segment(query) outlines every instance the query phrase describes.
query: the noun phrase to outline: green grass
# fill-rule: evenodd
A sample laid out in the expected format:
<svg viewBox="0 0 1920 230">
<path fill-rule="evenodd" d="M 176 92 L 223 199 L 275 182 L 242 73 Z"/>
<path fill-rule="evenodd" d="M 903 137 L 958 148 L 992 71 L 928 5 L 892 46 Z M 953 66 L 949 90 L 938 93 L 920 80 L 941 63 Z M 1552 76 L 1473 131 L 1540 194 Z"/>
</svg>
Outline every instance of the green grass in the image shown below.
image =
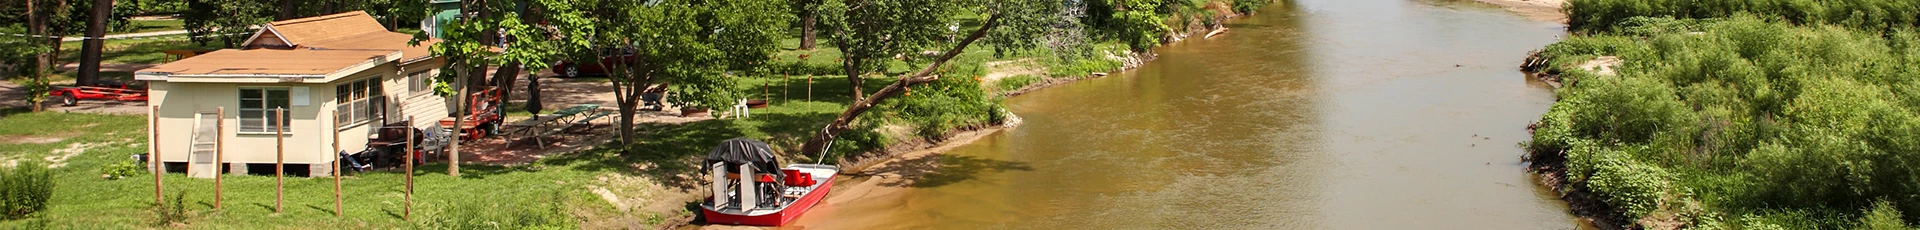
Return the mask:
<svg viewBox="0 0 1920 230">
<path fill-rule="evenodd" d="M 1017 90 L 1041 81 L 1041 77 L 1030 75 L 1019 75 L 1001 79 L 994 82 L 996 91 L 1002 91 Z"/>
<path fill-rule="evenodd" d="M 146 152 L 144 116 L 101 115 L 70 113 L 20 113 L 0 119 L 0 136 L 65 138 L 51 143 L 18 143 L 0 144 L 0 155 L 10 159 L 44 159 L 54 151 L 76 145 L 87 146 L 83 153 L 66 161 L 66 165 L 56 169 L 56 190 L 51 206 L 37 218 L 0 222 L 0 229 L 44 222 L 55 228 L 76 229 L 107 229 L 144 228 L 154 225 L 152 180 L 149 173 L 119 180 L 102 179 L 99 170 L 103 164 L 128 160 L 130 154 Z M 190 218 L 186 226 L 213 229 L 265 229 L 289 226 L 321 228 L 387 228 L 412 226 L 409 222 L 401 220 L 404 210 L 403 186 L 404 174 L 393 172 L 374 172 L 354 175 L 344 179 L 345 217 L 333 217 L 332 180 L 325 178 L 286 178 L 284 213 L 273 214 L 275 194 L 274 178 L 270 176 L 227 176 L 224 180 L 224 208 L 213 209 L 213 180 L 187 178 L 177 172 L 164 175 L 167 195 L 184 194 Z M 580 186 L 593 183 L 596 175 L 612 173 L 610 169 L 588 170 L 577 167 L 591 161 L 574 161 L 575 164 L 540 164 L 517 167 L 465 165 L 460 179 L 445 175 L 445 164 L 429 164 L 417 168 L 414 219 L 426 218 L 431 206 L 479 205 L 499 201 L 548 199 L 558 192 L 575 209 L 592 211 L 608 209 L 608 204 L 593 199 Z M 71 130 L 54 134 L 45 130 Z"/>
<path fill-rule="evenodd" d="M 184 20 L 176 19 L 168 19 L 164 20 L 129 20 L 131 31 L 119 31 L 116 33 L 137 33 L 162 31 L 183 30 Z"/>
<path fill-rule="evenodd" d="M 107 31 L 107 35 L 137 33 L 163 31 L 183 30 L 184 20 L 178 19 L 167 19 L 163 20 L 128 20 L 129 26 L 123 30 L 111 30 Z M 69 36 L 85 36 L 84 32 L 66 35 Z"/>
<path fill-rule="evenodd" d="M 160 51 L 180 49 L 187 50 L 212 49 L 218 49 L 223 48 L 217 42 L 202 46 L 187 40 L 184 35 L 154 37 L 160 39 L 113 39 L 104 41 L 103 63 L 150 64 L 161 64 L 168 61 L 166 54 Z M 80 42 L 66 42 L 61 45 L 60 58 L 66 62 L 78 62 L 83 46 Z"/>
</svg>

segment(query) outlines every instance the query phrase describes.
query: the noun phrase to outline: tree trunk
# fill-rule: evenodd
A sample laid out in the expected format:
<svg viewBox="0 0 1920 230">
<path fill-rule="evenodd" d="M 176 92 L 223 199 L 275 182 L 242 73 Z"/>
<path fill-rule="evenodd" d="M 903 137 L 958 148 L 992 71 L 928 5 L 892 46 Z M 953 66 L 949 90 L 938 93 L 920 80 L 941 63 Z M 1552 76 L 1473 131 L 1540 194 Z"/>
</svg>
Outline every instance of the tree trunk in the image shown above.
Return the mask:
<svg viewBox="0 0 1920 230">
<path fill-rule="evenodd" d="M 45 35 L 45 30 L 44 17 L 40 15 L 46 10 L 37 10 L 35 3 L 39 0 L 27 0 L 26 3 L 29 35 Z M 29 73 L 33 75 L 32 78 L 36 83 L 45 83 L 46 70 L 51 63 L 51 52 L 42 52 L 35 55 L 35 62 L 33 68 Z M 30 100 L 32 111 L 38 112 L 43 110 L 41 100 Z M 28 95 L 29 99 L 37 95 Z M 31 42 L 32 38 L 27 39 Z"/>
<path fill-rule="evenodd" d="M 337 5 L 338 0 L 323 0 L 322 8 L 320 14 L 324 15 L 337 13 Z"/>
<path fill-rule="evenodd" d="M 48 39 L 51 53 L 47 58 L 50 60 L 48 65 L 44 66 L 53 73 L 61 72 L 57 68 L 63 65 L 62 60 L 59 58 L 62 54 L 62 47 L 64 43 L 60 37 L 53 37 Z M 56 36 L 62 32 L 50 31 L 44 31 L 46 36 Z"/>
<path fill-rule="evenodd" d="M 498 67 L 492 77 L 491 82 L 500 89 L 500 95 L 503 100 L 509 100 L 512 95 L 511 89 L 514 87 L 519 79 L 518 76 L 521 71 L 521 63 L 516 62 L 510 63 Z M 536 114 L 539 112 L 533 112 Z"/>
<path fill-rule="evenodd" d="M 294 2 L 298 0 L 278 0 L 278 13 L 275 19 L 275 21 L 292 19 L 297 17 L 297 6 Z"/>
<path fill-rule="evenodd" d="M 848 130 L 852 122 L 859 116 L 885 100 L 893 97 L 903 92 L 912 85 L 931 82 L 940 79 L 939 75 L 933 75 L 938 69 L 959 54 L 972 43 L 985 36 L 987 32 L 999 25 L 1001 14 L 992 14 L 983 25 L 938 58 L 932 63 L 910 75 L 903 76 L 897 81 L 881 89 L 869 97 L 858 99 L 852 104 L 823 130 L 812 137 L 802 147 L 803 153 L 824 157 L 825 146 L 839 133 Z"/>
<path fill-rule="evenodd" d="M 461 144 L 460 134 L 464 134 L 463 129 L 467 122 L 466 117 L 468 108 L 467 101 L 469 90 L 475 85 L 462 85 L 455 96 L 454 115 L 455 119 L 454 128 L 459 134 L 454 134 L 453 140 L 450 144 L 448 157 L 450 163 L 448 167 L 448 173 L 455 178 L 459 178 L 459 170 L 460 142 Z M 456 77 L 464 79 L 471 78 L 472 72 L 457 72 Z M 465 64 L 468 60 L 462 60 L 455 62 Z M 477 139 L 481 137 L 476 135 L 473 139 Z M 408 171 L 409 175 L 411 175 L 412 171 Z M 477 124 L 474 128 L 478 129 Z"/>
<path fill-rule="evenodd" d="M 863 78 L 860 75 L 864 75 L 858 66 L 863 58 L 859 55 L 848 55 L 842 58 L 843 70 L 849 83 L 850 91 L 850 102 L 856 102 L 861 101 L 865 95 L 861 87 Z M 844 55 L 846 53 L 848 45 L 843 42 L 837 42 L 837 47 Z"/>
<path fill-rule="evenodd" d="M 103 40 L 98 38 L 103 37 L 107 26 L 106 24 L 107 18 L 111 16 L 114 0 L 93 0 L 91 12 L 85 35 L 88 39 L 83 39 L 83 48 L 80 61 L 79 73 L 75 80 L 77 86 L 92 86 L 99 77 L 99 71 L 103 46 Z"/>
<path fill-rule="evenodd" d="M 811 9 L 801 9 L 801 35 L 798 50 L 812 50 L 815 48 L 816 38 L 815 26 L 816 18 L 816 13 Z"/>
<path fill-rule="evenodd" d="M 617 108 L 619 114 L 618 123 L 619 135 L 622 147 L 622 154 L 626 153 L 625 147 L 637 144 L 634 140 L 637 135 L 634 129 L 635 117 L 638 113 L 639 97 L 651 83 L 652 71 L 639 71 L 638 63 L 618 62 L 611 62 L 608 75 L 610 81 L 614 86 L 614 90 Z M 632 49 L 631 42 L 621 41 L 629 45 L 625 48 Z"/>
</svg>

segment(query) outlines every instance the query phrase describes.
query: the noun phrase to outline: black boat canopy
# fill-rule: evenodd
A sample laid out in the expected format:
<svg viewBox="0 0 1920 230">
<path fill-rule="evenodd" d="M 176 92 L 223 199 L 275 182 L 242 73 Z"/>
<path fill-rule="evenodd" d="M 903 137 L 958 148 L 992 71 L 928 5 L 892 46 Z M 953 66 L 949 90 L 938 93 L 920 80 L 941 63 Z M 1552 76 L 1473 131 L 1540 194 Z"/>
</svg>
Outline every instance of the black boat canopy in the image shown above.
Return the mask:
<svg viewBox="0 0 1920 230">
<path fill-rule="evenodd" d="M 767 143 L 747 138 L 735 138 L 724 141 L 712 150 L 707 157 L 702 167 L 704 171 L 712 172 L 710 167 L 717 162 L 724 162 L 728 173 L 738 173 L 740 165 L 751 165 L 756 173 L 766 173 L 773 174 L 777 177 L 782 177 L 779 172 L 778 160 Z"/>
</svg>

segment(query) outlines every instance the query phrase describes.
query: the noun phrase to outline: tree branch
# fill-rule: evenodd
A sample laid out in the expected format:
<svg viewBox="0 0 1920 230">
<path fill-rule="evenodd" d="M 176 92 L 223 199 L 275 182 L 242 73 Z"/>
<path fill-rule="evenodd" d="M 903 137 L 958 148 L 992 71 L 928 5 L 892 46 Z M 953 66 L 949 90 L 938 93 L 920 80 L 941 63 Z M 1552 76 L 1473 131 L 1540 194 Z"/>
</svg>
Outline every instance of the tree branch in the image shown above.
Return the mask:
<svg viewBox="0 0 1920 230">
<path fill-rule="evenodd" d="M 903 76 L 897 81 L 883 88 L 871 96 L 858 100 L 839 116 L 823 130 L 805 143 L 802 147 L 803 152 L 810 154 L 820 154 L 825 150 L 824 145 L 832 140 L 839 133 L 849 129 L 849 124 L 862 114 L 871 109 L 876 105 L 905 91 L 907 87 L 916 84 L 931 82 L 939 79 L 940 75 L 932 75 L 942 66 L 959 55 L 972 43 L 986 36 L 987 32 L 998 26 L 1003 13 L 995 13 L 989 17 L 985 23 L 974 31 L 966 38 L 936 59 L 931 64 L 912 74 Z"/>
</svg>

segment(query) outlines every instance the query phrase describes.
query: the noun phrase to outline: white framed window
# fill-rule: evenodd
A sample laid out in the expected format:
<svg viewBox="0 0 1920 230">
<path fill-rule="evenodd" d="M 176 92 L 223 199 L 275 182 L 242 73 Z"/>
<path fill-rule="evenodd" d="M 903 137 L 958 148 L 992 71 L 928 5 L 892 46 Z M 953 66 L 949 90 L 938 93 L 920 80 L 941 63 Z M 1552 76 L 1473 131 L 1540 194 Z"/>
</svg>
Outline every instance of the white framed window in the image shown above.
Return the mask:
<svg viewBox="0 0 1920 230">
<path fill-rule="evenodd" d="M 239 90 L 240 97 L 239 132 L 256 133 L 275 133 L 277 128 L 285 127 L 286 131 L 291 131 L 290 122 L 286 114 L 276 117 L 275 108 L 288 108 L 290 99 L 288 88 L 282 87 L 272 88 L 243 88 Z"/>
<path fill-rule="evenodd" d="M 336 85 L 336 122 L 343 128 L 351 127 L 366 123 L 374 118 L 383 116 L 385 104 L 383 85 L 380 76 L 368 79 L 351 81 Z"/>
<path fill-rule="evenodd" d="M 428 71 L 420 71 L 407 74 L 407 78 L 409 87 L 409 92 L 416 96 L 427 94 L 426 92 L 432 90 L 433 79 L 432 75 L 428 74 Z"/>
</svg>

